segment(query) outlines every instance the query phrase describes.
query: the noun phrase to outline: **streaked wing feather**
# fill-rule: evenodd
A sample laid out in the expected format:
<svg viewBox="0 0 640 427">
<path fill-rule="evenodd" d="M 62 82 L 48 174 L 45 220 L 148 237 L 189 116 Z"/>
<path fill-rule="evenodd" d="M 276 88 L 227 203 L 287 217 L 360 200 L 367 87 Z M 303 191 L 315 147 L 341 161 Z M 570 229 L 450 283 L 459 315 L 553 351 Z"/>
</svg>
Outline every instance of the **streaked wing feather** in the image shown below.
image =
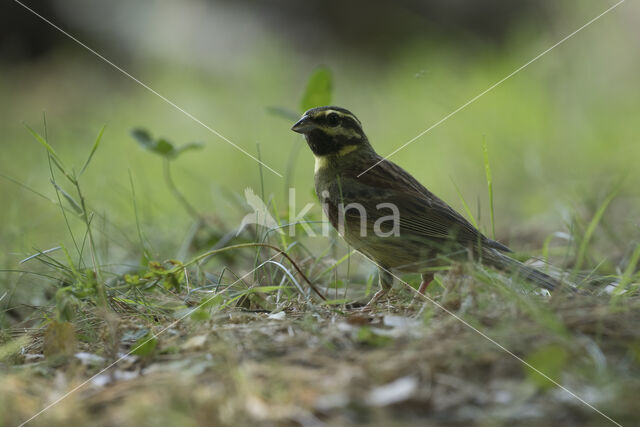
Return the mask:
<svg viewBox="0 0 640 427">
<path fill-rule="evenodd" d="M 359 177 L 357 175 L 361 171 L 344 171 L 343 178 L 355 181 L 345 188 L 370 187 L 371 198 L 364 201 L 367 213 L 375 218 L 375 206 L 379 203 L 394 203 L 400 210 L 400 223 L 401 231 L 418 234 L 439 239 L 454 237 L 462 243 L 481 243 L 493 247 L 493 241 L 483 235 L 461 215 L 427 189 L 402 168 L 386 160 Z M 388 215 L 388 212 L 380 212 L 380 216 Z"/>
</svg>

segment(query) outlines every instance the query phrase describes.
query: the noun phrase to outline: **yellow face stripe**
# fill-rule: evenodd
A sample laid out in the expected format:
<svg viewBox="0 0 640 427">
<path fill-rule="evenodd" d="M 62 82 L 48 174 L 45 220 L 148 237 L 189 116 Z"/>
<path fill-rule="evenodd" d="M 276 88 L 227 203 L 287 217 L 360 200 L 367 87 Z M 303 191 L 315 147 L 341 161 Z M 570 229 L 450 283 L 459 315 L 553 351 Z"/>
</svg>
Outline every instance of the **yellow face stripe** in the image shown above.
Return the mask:
<svg viewBox="0 0 640 427">
<path fill-rule="evenodd" d="M 315 156 L 315 163 L 314 172 L 317 173 L 320 169 L 324 168 L 328 165 L 329 161 L 329 157 L 334 156 L 340 157 L 345 156 L 361 147 L 358 145 L 346 145 L 339 150 L 338 153 L 331 155 Z"/>
<path fill-rule="evenodd" d="M 338 155 L 339 156 L 344 156 L 356 150 L 361 147 L 358 145 L 346 145 L 339 150 Z"/>
</svg>

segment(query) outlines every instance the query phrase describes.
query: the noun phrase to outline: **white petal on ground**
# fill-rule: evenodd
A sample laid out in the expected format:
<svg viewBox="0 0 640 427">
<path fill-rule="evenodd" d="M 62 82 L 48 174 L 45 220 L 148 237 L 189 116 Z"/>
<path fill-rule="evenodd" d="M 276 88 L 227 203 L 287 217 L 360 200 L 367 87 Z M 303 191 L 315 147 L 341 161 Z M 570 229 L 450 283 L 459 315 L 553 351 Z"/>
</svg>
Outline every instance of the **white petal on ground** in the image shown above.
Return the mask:
<svg viewBox="0 0 640 427">
<path fill-rule="evenodd" d="M 286 313 L 283 311 L 281 311 L 277 313 L 273 313 L 268 315 L 268 319 L 277 320 L 282 320 L 286 317 Z"/>
<path fill-rule="evenodd" d="M 409 376 L 405 376 L 383 386 L 377 387 L 370 391 L 365 401 L 370 405 L 375 406 L 385 406 L 404 401 L 411 397 L 417 389 L 418 383 L 417 377 Z"/>
</svg>

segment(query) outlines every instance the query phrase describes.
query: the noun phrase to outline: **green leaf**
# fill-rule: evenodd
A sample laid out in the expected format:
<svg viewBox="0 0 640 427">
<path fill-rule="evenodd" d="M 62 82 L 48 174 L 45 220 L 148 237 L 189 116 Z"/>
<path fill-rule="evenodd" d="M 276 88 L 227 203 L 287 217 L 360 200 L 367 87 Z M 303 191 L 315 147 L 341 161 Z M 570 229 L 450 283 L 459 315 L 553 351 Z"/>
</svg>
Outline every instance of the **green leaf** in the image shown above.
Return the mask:
<svg viewBox="0 0 640 427">
<path fill-rule="evenodd" d="M 184 152 L 202 148 L 203 144 L 199 142 L 194 142 L 188 143 L 178 148 L 175 147 L 173 143 L 164 138 L 153 139 L 149 132 L 144 129 L 139 128 L 131 131 L 131 134 L 144 149 L 148 150 L 168 159 L 174 159 Z"/>
<path fill-rule="evenodd" d="M 164 157 L 171 157 L 171 156 L 175 150 L 174 146 L 170 142 L 165 139 L 153 139 L 148 131 L 139 128 L 131 131 L 131 134 L 143 148 L 150 151 L 160 155 Z"/>
<path fill-rule="evenodd" d="M 153 151 L 159 154 L 166 156 L 172 155 L 174 153 L 175 149 L 172 143 L 167 140 L 163 138 L 159 138 L 156 142 L 156 143 L 152 150 Z"/>
<path fill-rule="evenodd" d="M 554 381 L 558 382 L 562 373 L 566 367 L 569 357 L 567 350 L 563 347 L 559 345 L 549 345 L 539 349 L 526 358 L 526 362 L 542 373 L 550 378 Z M 540 388 L 544 390 L 552 388 L 556 386 L 553 382 L 541 375 L 533 369 L 526 367 L 526 371 L 527 379 Z"/>
<path fill-rule="evenodd" d="M 315 107 L 328 105 L 331 104 L 332 94 L 332 75 L 330 70 L 325 67 L 319 67 L 314 71 L 309 79 L 305 92 L 301 100 L 301 108 L 303 112 Z"/>
<path fill-rule="evenodd" d="M 151 333 L 147 333 L 142 337 L 138 339 L 132 348 L 130 353 L 138 356 L 145 357 L 151 355 L 155 350 L 157 346 L 157 338 Z"/>
<path fill-rule="evenodd" d="M 139 144 L 143 146 L 143 148 L 148 148 L 155 145 L 155 141 L 152 139 L 150 133 L 144 129 L 138 128 L 130 132 L 133 137 L 137 140 Z"/>
<path fill-rule="evenodd" d="M 204 144 L 200 142 L 192 142 L 183 145 L 176 149 L 173 155 L 175 157 L 177 157 L 185 152 L 192 150 L 198 150 L 203 148 Z"/>
</svg>

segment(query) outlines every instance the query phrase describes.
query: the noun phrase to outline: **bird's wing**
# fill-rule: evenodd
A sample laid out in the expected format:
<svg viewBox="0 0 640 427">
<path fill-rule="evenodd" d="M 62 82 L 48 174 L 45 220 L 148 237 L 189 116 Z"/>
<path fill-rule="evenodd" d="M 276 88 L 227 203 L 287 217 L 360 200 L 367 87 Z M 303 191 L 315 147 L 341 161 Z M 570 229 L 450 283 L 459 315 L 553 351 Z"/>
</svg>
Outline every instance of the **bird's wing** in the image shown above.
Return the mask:
<svg viewBox="0 0 640 427">
<path fill-rule="evenodd" d="M 391 203 L 398 207 L 400 215 L 400 233 L 416 234 L 438 239 L 454 239 L 464 244 L 481 244 L 507 251 L 506 247 L 486 237 L 463 217 L 443 201 L 433 194 L 402 168 L 391 162 L 386 160 L 359 177 L 360 170 L 349 170 L 342 174 L 342 179 L 350 181 L 348 185 L 343 185 L 343 195 L 345 202 L 354 201 L 364 202 L 367 213 L 371 219 L 376 217 L 376 211 L 380 216 L 389 215 L 389 210 L 379 210 L 374 207 L 381 203 Z M 369 194 L 366 198 L 361 194 Z"/>
</svg>

